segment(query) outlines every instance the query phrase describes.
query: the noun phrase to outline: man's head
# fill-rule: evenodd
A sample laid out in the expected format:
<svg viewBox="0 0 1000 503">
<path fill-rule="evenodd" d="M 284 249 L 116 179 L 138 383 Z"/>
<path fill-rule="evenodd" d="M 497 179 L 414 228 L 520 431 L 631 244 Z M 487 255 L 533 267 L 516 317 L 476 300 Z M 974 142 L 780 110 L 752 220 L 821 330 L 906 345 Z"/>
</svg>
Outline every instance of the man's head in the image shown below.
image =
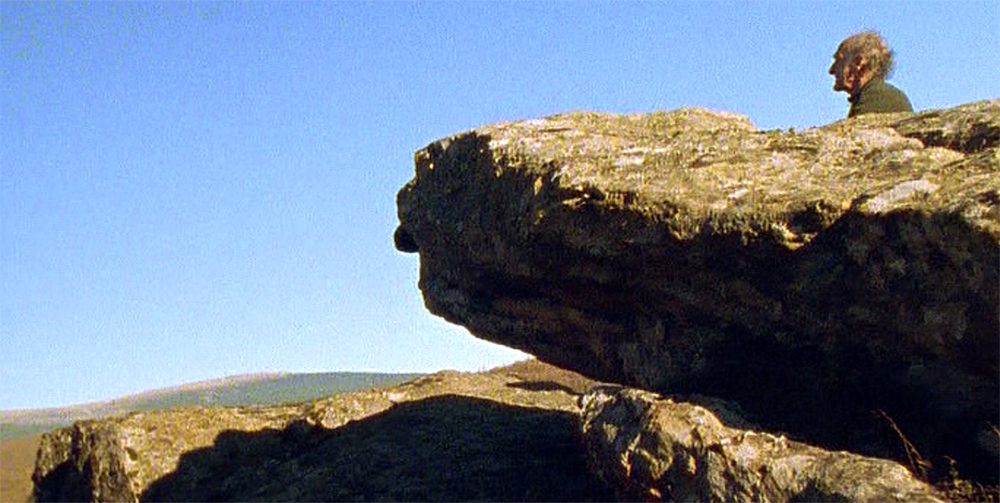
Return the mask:
<svg viewBox="0 0 1000 503">
<path fill-rule="evenodd" d="M 888 47 L 884 39 L 875 31 L 865 31 L 849 37 L 842 42 L 834 55 L 834 61 L 828 72 L 835 77 L 834 90 L 847 92 L 852 96 L 857 93 L 873 78 L 887 79 L 891 73 L 894 65 L 893 53 Z"/>
</svg>

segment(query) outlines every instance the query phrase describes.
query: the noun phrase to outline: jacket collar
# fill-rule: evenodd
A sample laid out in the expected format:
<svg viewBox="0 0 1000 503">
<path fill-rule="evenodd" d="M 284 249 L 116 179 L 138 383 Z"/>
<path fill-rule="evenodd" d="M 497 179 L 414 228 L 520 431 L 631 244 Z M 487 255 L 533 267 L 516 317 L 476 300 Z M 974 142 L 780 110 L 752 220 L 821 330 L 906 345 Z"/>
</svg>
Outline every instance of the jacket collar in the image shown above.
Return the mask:
<svg viewBox="0 0 1000 503">
<path fill-rule="evenodd" d="M 856 93 L 849 96 L 848 99 L 849 103 L 855 103 L 863 93 L 871 87 L 877 87 L 882 84 L 884 84 L 883 80 L 877 77 L 873 77 Z"/>
</svg>

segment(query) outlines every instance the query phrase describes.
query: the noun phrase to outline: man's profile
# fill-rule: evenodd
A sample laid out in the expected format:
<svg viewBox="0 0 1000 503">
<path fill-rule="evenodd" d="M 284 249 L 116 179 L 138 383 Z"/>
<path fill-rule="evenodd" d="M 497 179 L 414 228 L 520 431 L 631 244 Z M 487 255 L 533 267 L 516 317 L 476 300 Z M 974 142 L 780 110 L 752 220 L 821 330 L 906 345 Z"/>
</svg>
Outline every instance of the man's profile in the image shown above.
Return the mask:
<svg viewBox="0 0 1000 503">
<path fill-rule="evenodd" d="M 912 106 L 906 95 L 900 90 L 885 82 L 892 72 L 894 65 L 894 55 L 882 37 L 876 31 L 863 31 L 847 38 L 839 46 L 834 56 L 834 61 L 829 70 L 835 79 L 833 90 L 848 92 L 850 105 L 848 118 L 870 113 L 913 112 Z"/>
</svg>

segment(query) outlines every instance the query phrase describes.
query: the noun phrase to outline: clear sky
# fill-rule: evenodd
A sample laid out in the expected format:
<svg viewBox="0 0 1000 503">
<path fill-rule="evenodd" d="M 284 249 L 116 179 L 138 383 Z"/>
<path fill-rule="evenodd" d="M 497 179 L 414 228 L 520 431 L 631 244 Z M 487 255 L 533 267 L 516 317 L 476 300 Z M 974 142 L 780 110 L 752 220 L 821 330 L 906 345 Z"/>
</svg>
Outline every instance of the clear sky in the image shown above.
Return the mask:
<svg viewBox="0 0 1000 503">
<path fill-rule="evenodd" d="M 413 153 L 435 139 L 491 122 L 533 118 L 576 109 L 632 113 L 695 106 L 747 114 L 760 129 L 816 126 L 844 118 L 849 105 L 826 72 L 840 40 L 865 28 L 880 30 L 899 59 L 892 83 L 905 90 L 918 111 L 1000 97 L 1000 1 L 923 2 L 330 2 L 0 2 L 2 82 L 0 108 L 0 410 L 68 405 L 198 380 L 252 372 L 480 370 L 523 358 L 521 354 L 474 338 L 426 311 L 417 287 L 419 258 L 394 251 L 395 192 L 413 176 Z"/>
</svg>

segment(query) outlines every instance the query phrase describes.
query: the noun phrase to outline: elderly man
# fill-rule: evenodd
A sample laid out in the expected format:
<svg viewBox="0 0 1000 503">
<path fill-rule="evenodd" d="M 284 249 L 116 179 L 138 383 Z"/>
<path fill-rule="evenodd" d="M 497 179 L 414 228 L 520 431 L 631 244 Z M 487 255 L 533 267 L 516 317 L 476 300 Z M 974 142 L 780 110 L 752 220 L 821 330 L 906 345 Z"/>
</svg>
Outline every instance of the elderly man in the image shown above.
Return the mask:
<svg viewBox="0 0 1000 503">
<path fill-rule="evenodd" d="M 847 37 L 838 48 L 829 72 L 835 79 L 833 90 L 848 92 L 851 106 L 847 117 L 854 117 L 862 114 L 875 113 L 912 112 L 912 106 L 906 95 L 895 87 L 885 82 L 893 70 L 894 64 L 893 53 L 879 34 L 873 31 L 866 31 Z"/>
</svg>

